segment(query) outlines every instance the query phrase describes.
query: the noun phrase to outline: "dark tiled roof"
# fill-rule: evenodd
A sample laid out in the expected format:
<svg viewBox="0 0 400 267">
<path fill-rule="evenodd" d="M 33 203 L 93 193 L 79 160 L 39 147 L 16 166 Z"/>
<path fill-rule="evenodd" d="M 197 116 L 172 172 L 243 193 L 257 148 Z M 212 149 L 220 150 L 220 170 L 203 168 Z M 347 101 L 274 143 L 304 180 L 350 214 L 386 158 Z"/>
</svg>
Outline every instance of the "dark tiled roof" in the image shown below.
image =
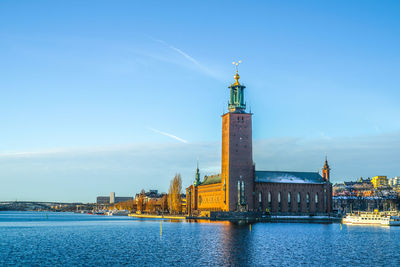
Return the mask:
<svg viewBox="0 0 400 267">
<path fill-rule="evenodd" d="M 205 176 L 204 181 L 199 185 L 205 185 L 219 183 L 221 182 L 221 175 L 219 174 L 215 174 L 217 175 Z"/>
<path fill-rule="evenodd" d="M 277 171 L 255 171 L 255 182 L 272 183 L 302 183 L 313 184 L 317 183 L 319 184 L 324 183 L 322 176 L 317 172 L 297 172 Z"/>
</svg>

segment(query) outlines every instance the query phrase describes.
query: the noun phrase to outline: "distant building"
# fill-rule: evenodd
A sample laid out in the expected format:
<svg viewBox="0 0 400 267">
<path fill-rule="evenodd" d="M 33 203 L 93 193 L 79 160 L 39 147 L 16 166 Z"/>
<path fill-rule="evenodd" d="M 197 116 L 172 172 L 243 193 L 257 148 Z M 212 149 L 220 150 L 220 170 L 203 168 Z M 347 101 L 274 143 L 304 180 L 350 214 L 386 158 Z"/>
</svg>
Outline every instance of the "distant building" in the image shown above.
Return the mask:
<svg viewBox="0 0 400 267">
<path fill-rule="evenodd" d="M 109 197 L 107 196 L 98 196 L 97 199 L 96 203 L 99 204 L 113 204 L 130 200 L 133 200 L 133 197 L 117 197 L 115 196 L 115 192 L 111 192 Z"/>
<path fill-rule="evenodd" d="M 115 201 L 114 203 L 124 202 L 126 201 L 133 200 L 133 197 L 115 197 Z"/>
<path fill-rule="evenodd" d="M 373 177 L 371 181 L 374 187 L 374 188 L 385 187 L 383 186 L 388 186 L 388 183 L 387 176 L 377 176 Z"/>
<path fill-rule="evenodd" d="M 142 196 L 145 201 L 146 202 L 152 199 L 158 199 L 162 198 L 165 194 L 166 193 L 158 193 L 158 190 L 151 190 L 151 188 L 148 192 L 144 192 L 138 193 L 135 195 L 135 199 L 138 200 Z"/>
<path fill-rule="evenodd" d="M 398 176 L 396 176 L 396 177 L 388 179 L 388 182 L 389 186 L 394 187 L 399 187 L 400 185 L 400 177 Z"/>
<path fill-rule="evenodd" d="M 110 202 L 110 197 L 106 196 L 98 196 L 97 199 L 96 203 L 99 204 L 109 204 Z"/>
<path fill-rule="evenodd" d="M 110 204 L 116 203 L 115 202 L 115 192 L 111 192 L 110 195 Z"/>
<path fill-rule="evenodd" d="M 356 181 L 346 181 L 342 183 L 335 184 L 333 187 L 333 195 L 336 196 L 370 196 L 374 194 L 374 188 L 370 178 L 366 179 L 363 179 L 362 177 Z"/>
</svg>

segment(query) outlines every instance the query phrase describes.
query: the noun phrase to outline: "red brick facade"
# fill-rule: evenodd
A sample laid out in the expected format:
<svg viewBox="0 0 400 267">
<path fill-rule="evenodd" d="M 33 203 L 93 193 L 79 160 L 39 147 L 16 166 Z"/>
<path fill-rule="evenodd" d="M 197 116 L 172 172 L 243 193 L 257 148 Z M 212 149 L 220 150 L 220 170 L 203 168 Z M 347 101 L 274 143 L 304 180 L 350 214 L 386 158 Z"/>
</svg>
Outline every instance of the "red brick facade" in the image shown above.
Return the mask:
<svg viewBox="0 0 400 267">
<path fill-rule="evenodd" d="M 255 183 L 255 207 L 260 211 L 264 211 L 268 210 L 272 213 L 293 214 L 303 214 L 310 213 L 314 214 L 319 213 L 331 213 L 332 187 L 330 184 L 313 184 L 279 183 Z"/>
<path fill-rule="evenodd" d="M 253 161 L 252 156 L 252 114 L 246 113 L 227 113 L 222 116 L 222 147 L 221 180 L 222 184 L 226 189 L 224 192 L 224 201 L 222 211 L 235 211 L 239 209 L 253 209 L 253 200 L 252 193 L 254 189 Z M 240 194 L 240 190 L 244 189 L 244 195 L 242 195 L 242 200 L 239 204 Z"/>
</svg>

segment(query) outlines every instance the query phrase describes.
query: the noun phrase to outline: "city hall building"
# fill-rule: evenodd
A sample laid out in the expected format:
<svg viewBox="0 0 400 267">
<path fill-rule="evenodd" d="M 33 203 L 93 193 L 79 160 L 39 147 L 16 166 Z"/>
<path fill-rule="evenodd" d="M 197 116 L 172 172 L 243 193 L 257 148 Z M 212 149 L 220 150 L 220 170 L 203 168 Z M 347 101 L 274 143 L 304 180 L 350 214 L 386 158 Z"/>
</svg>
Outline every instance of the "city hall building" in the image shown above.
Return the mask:
<svg viewBox="0 0 400 267">
<path fill-rule="evenodd" d="M 244 101 L 244 92 L 245 86 L 239 83 L 240 75 L 236 71 L 235 82 L 229 86 L 230 94 L 228 112 L 222 115 L 222 151 L 221 174 L 206 176 L 201 182 L 199 168 L 197 167 L 194 183 L 186 189 L 187 203 L 187 214 L 192 215 L 200 214 L 201 211 L 222 211 L 226 212 L 241 211 L 269 211 L 275 214 L 313 214 L 322 213 L 329 214 L 332 210 L 332 186 L 330 182 L 330 169 L 326 158 L 322 171 L 322 176 L 317 172 L 269 171 L 256 170 L 253 160 L 252 147 L 252 113 L 246 112 L 246 105 Z"/>
</svg>

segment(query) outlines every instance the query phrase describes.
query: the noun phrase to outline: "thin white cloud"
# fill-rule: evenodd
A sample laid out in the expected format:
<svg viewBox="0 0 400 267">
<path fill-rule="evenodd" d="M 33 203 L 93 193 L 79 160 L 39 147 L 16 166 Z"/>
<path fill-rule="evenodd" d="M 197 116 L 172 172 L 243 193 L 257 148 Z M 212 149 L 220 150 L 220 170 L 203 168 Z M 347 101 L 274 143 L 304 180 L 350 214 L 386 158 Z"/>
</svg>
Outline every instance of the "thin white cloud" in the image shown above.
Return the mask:
<svg viewBox="0 0 400 267">
<path fill-rule="evenodd" d="M 182 56 L 186 59 L 192 63 L 200 70 L 207 75 L 219 80 L 224 80 L 215 73 L 215 72 L 210 70 L 206 67 L 203 65 L 197 60 L 181 49 L 174 46 L 162 40 L 156 39 L 155 40 L 155 41 L 160 43 L 177 53 Z"/>
<path fill-rule="evenodd" d="M 176 47 L 169 44 L 162 40 L 155 40 L 158 42 L 168 47 L 181 55 L 186 58 L 186 59 L 199 66 L 202 66 L 198 61 L 180 49 Z"/>
<path fill-rule="evenodd" d="M 0 152 L 0 158 L 24 158 L 33 157 L 61 155 L 69 155 L 74 156 L 83 154 L 87 154 L 103 152 L 120 152 L 126 150 L 132 149 L 132 145 L 112 145 L 114 146 L 92 147 L 74 147 L 62 148 L 64 147 L 59 148 L 45 149 L 33 151 L 6 151 Z"/>
<path fill-rule="evenodd" d="M 198 61 L 180 49 L 167 43 L 166 42 L 161 40 L 156 40 L 159 42 L 165 45 L 171 49 L 175 51 L 196 65 L 203 67 Z"/>
<path fill-rule="evenodd" d="M 53 149 L 51 150 L 32 151 L 27 151 L 9 152 L 0 152 L 0 158 L 13 157 L 25 157 L 36 156 L 53 154 L 66 152 L 66 150 L 64 149 Z"/>
<path fill-rule="evenodd" d="M 151 130 L 155 132 L 163 135 L 174 139 L 186 144 L 188 143 L 188 141 L 176 136 L 172 134 L 161 131 L 153 128 L 148 128 Z"/>
</svg>

